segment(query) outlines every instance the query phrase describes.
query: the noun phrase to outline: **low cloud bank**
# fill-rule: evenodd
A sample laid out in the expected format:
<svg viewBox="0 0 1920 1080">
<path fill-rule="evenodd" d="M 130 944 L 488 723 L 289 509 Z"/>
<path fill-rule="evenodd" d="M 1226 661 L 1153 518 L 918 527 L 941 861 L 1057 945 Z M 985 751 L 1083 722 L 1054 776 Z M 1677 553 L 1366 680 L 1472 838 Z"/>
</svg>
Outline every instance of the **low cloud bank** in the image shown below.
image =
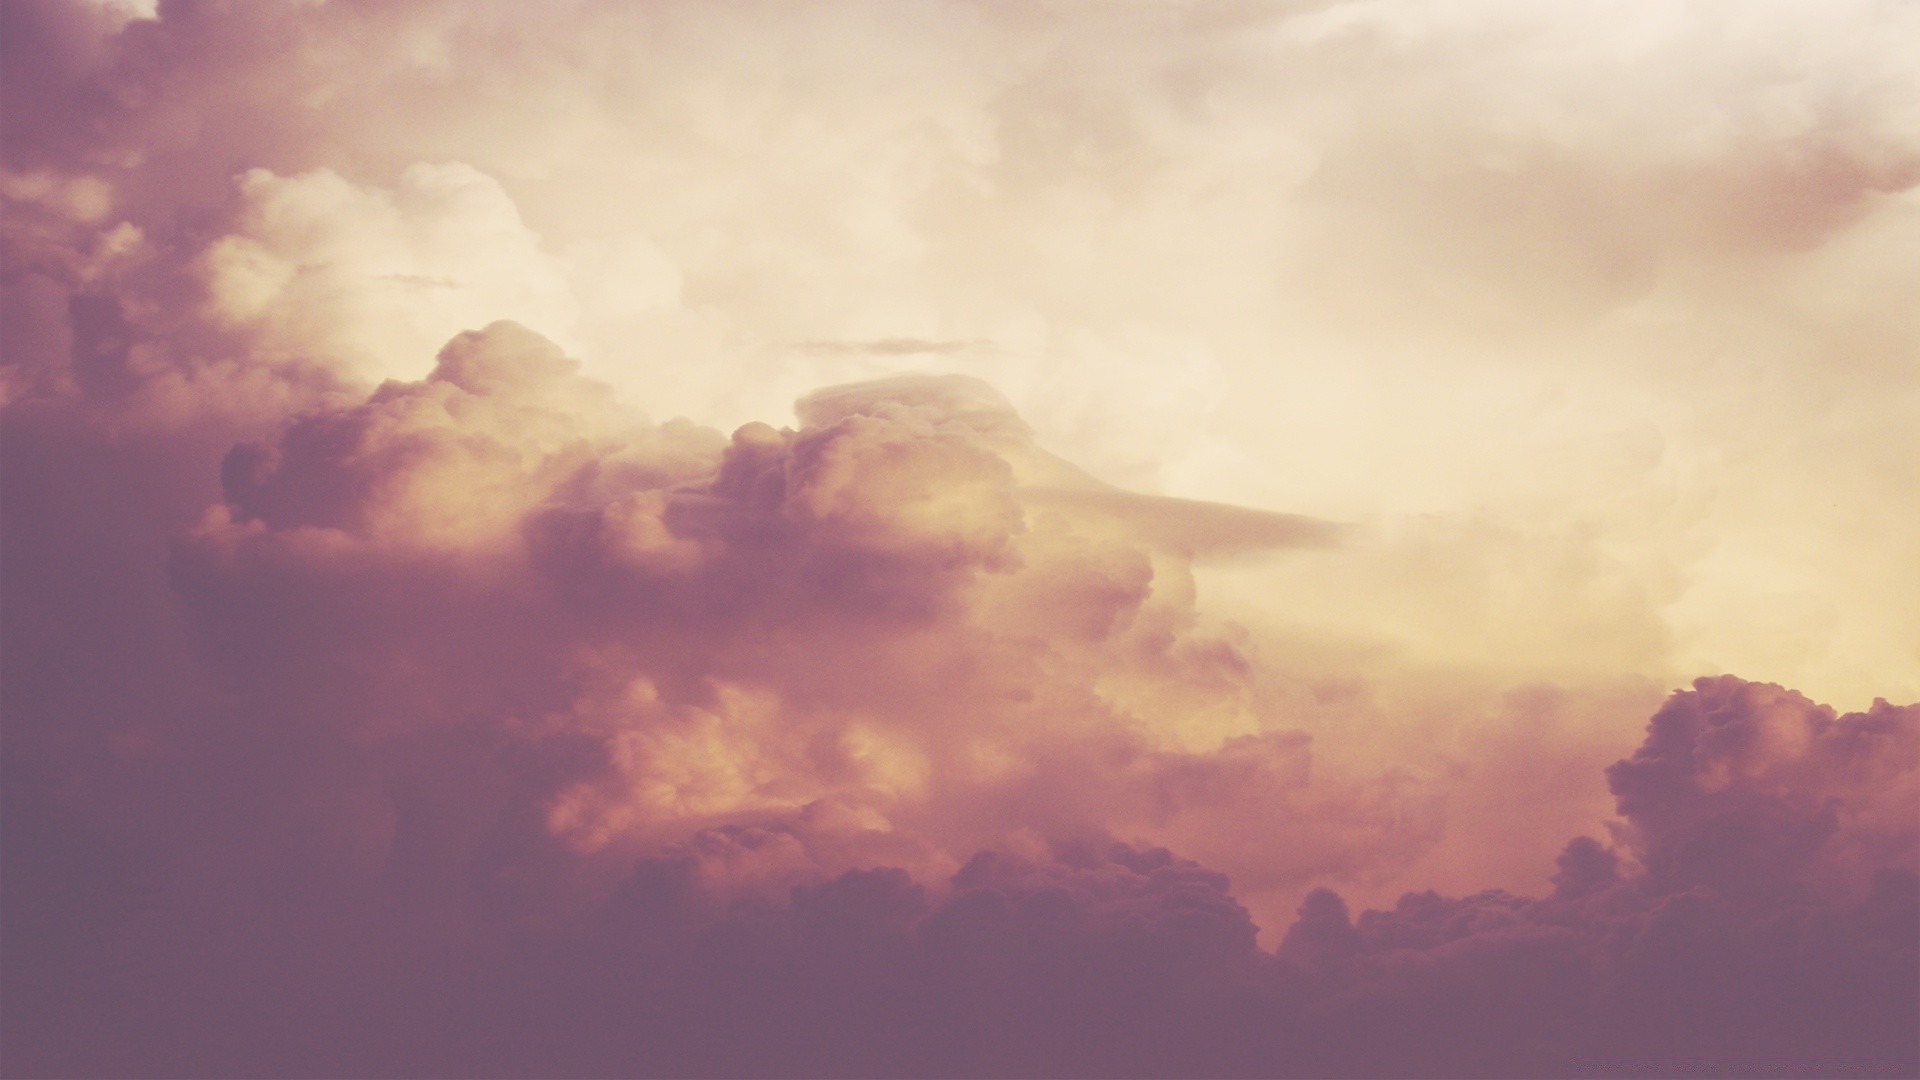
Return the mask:
<svg viewBox="0 0 1920 1080">
<path fill-rule="evenodd" d="M 1035 446 L 1025 423 L 986 385 L 959 377 L 900 378 L 813 395 L 792 430 L 751 424 L 732 434 L 636 417 L 539 335 L 505 322 L 453 339 L 428 377 L 356 395 L 320 384 L 290 419 L 100 435 L 100 417 L 138 414 L 108 394 L 30 396 L 9 414 L 8 577 L 32 576 L 7 605 L 6 1069 L 15 1074 L 1543 1075 L 1765 1060 L 1813 1073 L 1911 1067 L 1920 969 L 1920 705 L 1839 715 L 1784 688 L 1722 676 L 1675 695 L 1654 715 L 1640 749 L 1606 773 L 1621 818 L 1610 835 L 1567 843 L 1549 896 L 1414 894 L 1356 916 L 1334 890 L 1311 890 L 1270 952 L 1232 881 L 1297 884 L 1389 874 L 1433 848 L 1446 824 L 1438 789 L 1393 770 L 1318 769 L 1312 735 L 1265 711 L 1255 661 L 1195 608 L 1185 505 L 1107 490 Z M 142 538 L 172 536 L 170 560 Z"/>
</svg>

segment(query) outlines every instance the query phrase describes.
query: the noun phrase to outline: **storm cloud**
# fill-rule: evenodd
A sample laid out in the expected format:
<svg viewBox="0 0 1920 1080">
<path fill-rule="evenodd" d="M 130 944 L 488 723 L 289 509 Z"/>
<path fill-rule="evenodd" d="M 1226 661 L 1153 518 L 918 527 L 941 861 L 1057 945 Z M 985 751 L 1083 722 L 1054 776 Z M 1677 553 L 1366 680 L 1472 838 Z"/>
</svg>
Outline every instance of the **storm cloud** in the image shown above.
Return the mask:
<svg viewBox="0 0 1920 1080">
<path fill-rule="evenodd" d="M 1913 12 L 1865 2 L 1821 7 L 1364 3 L 1252 6 L 739 5 L 243 3 L 25 0 L 0 7 L 5 93 L 0 373 L 1 1067 L 8 1075 L 1907 1075 L 1920 1060 L 1920 704 L 1914 525 L 1914 185 L 1920 174 Z"/>
</svg>

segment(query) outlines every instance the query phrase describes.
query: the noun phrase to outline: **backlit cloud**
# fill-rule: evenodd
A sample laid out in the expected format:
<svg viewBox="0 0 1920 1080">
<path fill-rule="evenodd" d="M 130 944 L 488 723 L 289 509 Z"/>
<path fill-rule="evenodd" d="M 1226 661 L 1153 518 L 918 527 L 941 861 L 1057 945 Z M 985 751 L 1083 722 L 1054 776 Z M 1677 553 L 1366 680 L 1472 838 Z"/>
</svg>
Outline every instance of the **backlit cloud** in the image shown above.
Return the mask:
<svg viewBox="0 0 1920 1080">
<path fill-rule="evenodd" d="M 1920 1057 L 1920 705 L 1918 442 L 1919 22 L 1901 5 L 1353 2 L 1261 5 L 704 4 L 21 0 L 0 7 L 8 137 L 0 159 L 1 692 L 5 695 L 0 1069 L 23 1075 L 1569 1075 L 1648 1070 L 1902 1074 Z"/>
</svg>

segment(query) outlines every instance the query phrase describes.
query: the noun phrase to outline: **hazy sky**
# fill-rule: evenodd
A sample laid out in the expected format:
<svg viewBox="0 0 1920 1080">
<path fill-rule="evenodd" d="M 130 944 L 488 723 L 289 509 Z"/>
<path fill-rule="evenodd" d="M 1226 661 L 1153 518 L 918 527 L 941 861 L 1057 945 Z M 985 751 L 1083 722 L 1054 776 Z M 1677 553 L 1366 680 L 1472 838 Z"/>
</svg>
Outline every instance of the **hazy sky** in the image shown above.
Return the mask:
<svg viewBox="0 0 1920 1080">
<path fill-rule="evenodd" d="M 1883 0 L 1120 3 L 11 2 L 4 26 L 5 612 L 9 1073 L 1117 1072 L 1391 1073 L 1568 1071 L 1577 1056 L 1751 1053 L 1759 1031 L 1800 1061 L 1911 1059 L 1919 755 L 1920 657 L 1920 5 Z M 1860 995 L 1844 1021 L 1732 991 L 1756 973 Z M 1048 1026 L 915 994 L 1046 1004 L 1089 980 L 1121 988 Z M 1536 988 L 1570 1027 L 1497 1038 L 1421 995 L 1514 1016 Z M 1619 949 L 1689 903 L 1730 923 L 1679 923 L 1676 968 L 1651 975 Z M 1259 1015 L 1333 1033 L 1255 1045 L 1231 1018 Z M 600 967 L 614 939 L 664 982 L 639 991 Z M 1665 985 L 1689 986 L 1698 1039 L 1660 1027 Z M 1129 998 L 1165 962 L 1205 990 Z M 476 997 L 420 973 L 469 954 Z M 356 1005 L 246 995 L 262 978 Z M 1739 954 L 1786 923 L 1830 934 Z M 698 1032 L 727 1030 L 740 1056 L 703 1052 Z M 1371 1024 L 1415 1032 L 1382 1051 Z"/>
</svg>

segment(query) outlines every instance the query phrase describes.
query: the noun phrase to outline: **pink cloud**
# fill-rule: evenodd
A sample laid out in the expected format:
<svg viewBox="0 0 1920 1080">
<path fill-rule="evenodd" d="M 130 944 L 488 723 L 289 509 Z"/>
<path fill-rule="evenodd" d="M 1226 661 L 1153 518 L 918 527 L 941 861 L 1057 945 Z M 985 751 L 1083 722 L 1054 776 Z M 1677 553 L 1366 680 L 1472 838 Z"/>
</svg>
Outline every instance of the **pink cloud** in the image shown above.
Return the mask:
<svg viewBox="0 0 1920 1080">
<path fill-rule="evenodd" d="M 823 5 L 780 10 L 584 3 L 551 14 L 460 4 L 17 3 L 0 5 L 8 138 L 0 156 L 0 555 L 0 1070 L 9 1075 L 1577 1075 L 1652 1072 L 1911 1074 L 1920 1064 L 1920 705 L 1838 710 L 1774 683 L 1686 676 L 1769 655 L 1811 688 L 1911 687 L 1907 495 L 1906 262 L 1916 158 L 1903 13 L 1844 2 L 1816 17 L 1761 5 L 1737 35 L 1718 16 L 1603 4 L 1047 11 Z"/>
</svg>

